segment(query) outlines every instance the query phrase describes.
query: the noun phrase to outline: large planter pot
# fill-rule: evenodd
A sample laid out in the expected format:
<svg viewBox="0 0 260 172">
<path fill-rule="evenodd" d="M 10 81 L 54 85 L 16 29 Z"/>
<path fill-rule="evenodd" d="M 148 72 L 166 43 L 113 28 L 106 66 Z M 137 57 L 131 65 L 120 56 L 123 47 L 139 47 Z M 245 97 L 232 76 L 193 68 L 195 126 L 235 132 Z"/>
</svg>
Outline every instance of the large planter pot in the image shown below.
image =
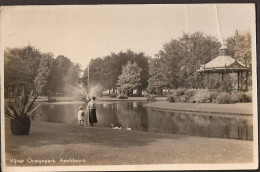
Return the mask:
<svg viewBox="0 0 260 172">
<path fill-rule="evenodd" d="M 10 121 L 11 129 L 11 133 L 14 135 L 28 135 L 30 130 L 31 122 L 29 117 L 27 116 L 22 119 L 20 120 L 12 120 Z"/>
</svg>

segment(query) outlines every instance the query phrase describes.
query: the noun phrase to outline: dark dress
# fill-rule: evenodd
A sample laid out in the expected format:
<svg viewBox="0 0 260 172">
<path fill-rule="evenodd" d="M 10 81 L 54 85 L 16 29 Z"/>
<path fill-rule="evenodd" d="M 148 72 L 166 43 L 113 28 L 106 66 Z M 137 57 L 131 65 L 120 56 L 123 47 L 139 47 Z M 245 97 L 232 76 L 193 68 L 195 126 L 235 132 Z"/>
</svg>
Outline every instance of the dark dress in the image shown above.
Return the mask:
<svg viewBox="0 0 260 172">
<path fill-rule="evenodd" d="M 96 109 L 89 109 L 89 121 L 91 124 L 96 123 L 97 123 Z"/>
</svg>

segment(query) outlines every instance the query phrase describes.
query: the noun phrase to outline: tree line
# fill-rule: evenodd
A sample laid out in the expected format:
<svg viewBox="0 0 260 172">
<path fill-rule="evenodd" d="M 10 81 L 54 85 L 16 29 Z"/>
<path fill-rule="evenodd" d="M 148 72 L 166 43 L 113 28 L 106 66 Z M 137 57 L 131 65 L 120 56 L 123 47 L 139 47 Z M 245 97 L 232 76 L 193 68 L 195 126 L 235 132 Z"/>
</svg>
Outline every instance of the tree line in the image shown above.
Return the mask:
<svg viewBox="0 0 260 172">
<path fill-rule="evenodd" d="M 11 97 L 15 96 L 21 92 L 21 89 L 25 89 L 27 91 L 31 89 L 36 91 L 38 95 L 46 96 L 67 95 L 71 95 L 71 87 L 79 83 L 79 79 L 81 71 L 80 64 L 71 62 L 70 59 L 62 55 L 58 55 L 55 59 L 52 53 L 42 53 L 37 49 L 30 45 L 20 48 L 7 48 L 4 52 L 4 71 L 5 97 Z"/>
<path fill-rule="evenodd" d="M 138 53 L 134 52 L 130 49 L 125 52 L 113 53 L 104 57 L 93 58 L 90 62 L 89 69 L 87 68 L 82 71 L 80 64 L 74 63 L 67 57 L 60 55 L 55 58 L 52 53 L 42 53 L 37 49 L 29 45 L 22 48 L 7 48 L 4 53 L 5 95 L 14 94 L 15 90 L 23 87 L 34 89 L 41 95 L 49 96 L 56 95 L 70 95 L 73 87 L 81 83 L 87 86 L 89 76 L 91 85 L 100 84 L 105 89 L 114 90 L 118 89 L 126 92 L 127 94 L 135 89 L 140 90 L 147 90 L 153 93 L 161 94 L 163 89 L 174 88 L 202 88 L 206 81 L 197 75 L 195 71 L 199 68 L 201 64 L 205 64 L 216 57 L 218 55 L 221 44 L 216 38 L 200 32 L 196 32 L 191 34 L 184 33 L 180 38 L 171 40 L 170 42 L 163 44 L 163 49 L 158 52 L 153 59 L 142 52 Z M 251 36 L 249 32 L 236 31 L 234 35 L 225 40 L 225 44 L 228 48 L 228 54 L 251 68 Z M 214 74 L 210 81 L 210 88 L 217 88 L 221 85 L 221 80 L 220 76 Z M 230 84 L 236 84 L 235 76 L 231 74 L 226 79 L 230 80 Z M 80 76 L 83 71 L 83 77 Z"/>
</svg>

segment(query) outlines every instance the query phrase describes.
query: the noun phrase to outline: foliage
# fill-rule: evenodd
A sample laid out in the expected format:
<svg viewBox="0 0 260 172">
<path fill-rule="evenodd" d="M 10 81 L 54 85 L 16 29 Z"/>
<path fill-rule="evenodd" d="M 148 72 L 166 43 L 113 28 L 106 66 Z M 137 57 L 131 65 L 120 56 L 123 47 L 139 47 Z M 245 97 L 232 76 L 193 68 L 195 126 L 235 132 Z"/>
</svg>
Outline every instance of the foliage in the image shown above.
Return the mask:
<svg viewBox="0 0 260 172">
<path fill-rule="evenodd" d="M 117 86 L 117 81 L 122 72 L 122 66 L 126 65 L 128 61 L 137 63 L 137 65 L 143 70 L 140 72 L 141 76 L 141 80 L 140 89 L 143 89 L 147 87 L 147 81 L 149 76 L 148 73 L 148 57 L 143 53 L 136 53 L 130 50 L 125 51 L 127 52 L 111 53 L 112 54 L 102 58 L 98 58 L 92 59 L 89 66 L 90 76 L 90 82 L 93 84 L 101 84 L 104 88 L 105 89 L 109 89 L 116 88 Z M 88 73 L 88 69 L 87 67 L 84 71 L 83 80 L 84 85 L 87 85 Z"/>
<path fill-rule="evenodd" d="M 133 65 L 129 60 L 128 63 L 124 66 L 122 68 L 122 73 L 118 78 L 117 85 L 119 90 L 129 90 L 138 89 L 140 87 L 141 83 L 141 72 L 142 70 L 134 61 Z"/>
<path fill-rule="evenodd" d="M 175 94 L 176 96 L 180 96 L 184 95 L 187 90 L 184 88 L 179 88 L 175 90 Z"/>
<path fill-rule="evenodd" d="M 52 89 L 53 90 L 50 79 L 51 71 L 54 59 L 53 58 L 51 54 L 44 54 L 41 59 L 40 62 L 40 63 L 37 76 L 35 77 L 34 84 L 36 88 L 36 90 L 39 94 L 40 95 L 49 95 L 49 93 Z"/>
<path fill-rule="evenodd" d="M 196 90 L 193 96 L 191 97 L 190 98 L 189 102 L 192 103 L 211 103 L 215 102 L 216 96 L 217 98 L 218 93 L 217 91 L 213 91 L 205 89 L 201 90 Z"/>
<path fill-rule="evenodd" d="M 47 102 L 50 103 L 58 101 L 57 100 L 57 99 L 49 97 L 48 98 Z"/>
<path fill-rule="evenodd" d="M 115 93 L 111 93 L 107 95 L 112 98 L 116 98 L 117 95 Z"/>
<path fill-rule="evenodd" d="M 252 100 L 252 93 L 250 92 L 241 92 L 235 91 L 231 93 L 226 92 L 222 92 L 214 91 L 206 89 L 200 90 L 187 90 L 184 92 L 183 93 L 183 89 L 176 89 L 172 94 L 167 96 L 167 101 L 171 103 L 173 102 L 192 103 L 222 103 L 220 104 L 229 103 L 249 102 L 253 101 Z"/>
<path fill-rule="evenodd" d="M 71 85 L 74 85 L 79 82 L 80 66 L 79 64 L 73 64 L 67 57 L 60 55 L 54 59 L 52 53 L 42 53 L 37 49 L 29 45 L 21 48 L 7 48 L 4 54 L 5 90 L 7 90 L 7 94 L 4 95 L 10 96 L 10 92 L 14 93 L 18 88 L 31 89 L 36 90 L 41 95 L 46 96 L 50 96 L 54 94 L 63 94 L 63 96 L 67 89 L 67 92 L 71 92 Z"/>
<path fill-rule="evenodd" d="M 52 88 L 53 94 L 64 95 L 65 95 L 66 89 L 65 91 L 66 87 L 65 79 L 69 69 L 72 64 L 71 60 L 66 57 L 62 55 L 58 55 L 54 60 L 51 70 L 52 72 L 50 76 L 50 79 L 52 83 Z"/>
<path fill-rule="evenodd" d="M 226 39 L 226 45 L 229 51 L 229 55 L 249 67 L 252 67 L 252 58 L 251 39 L 251 35 L 249 30 L 245 31 L 236 31 L 234 35 Z M 252 74 L 253 73 L 249 72 L 249 75 L 248 80 L 249 78 L 248 84 L 249 89 L 252 85 Z M 235 76 L 232 77 L 236 79 L 232 79 L 231 83 L 233 84 L 236 89 L 237 87 L 237 77 Z M 244 79 L 245 80 L 241 81 L 245 83 L 246 78 L 244 76 Z"/>
<path fill-rule="evenodd" d="M 186 102 L 188 97 L 188 96 L 185 95 L 185 94 L 187 90 L 188 89 L 182 88 L 177 88 L 179 89 L 174 89 L 176 90 L 172 91 L 172 94 L 167 96 L 167 101 L 172 102 Z"/>
<path fill-rule="evenodd" d="M 119 99 L 128 99 L 128 96 L 123 94 L 118 95 L 116 98 Z"/>
<path fill-rule="evenodd" d="M 210 103 L 211 102 L 210 97 L 209 91 L 205 90 L 201 91 L 203 90 L 199 90 L 195 95 L 194 98 L 197 104 L 198 103 Z"/>
<path fill-rule="evenodd" d="M 161 90 L 168 85 L 168 81 L 167 74 L 165 72 L 167 71 L 162 71 L 161 69 L 163 68 L 163 64 L 159 58 L 154 58 L 153 60 L 152 58 L 149 64 L 149 72 L 150 78 L 148 80 L 148 90 L 151 92 L 155 92 L 155 89 L 159 90 L 157 91 Z"/>
<path fill-rule="evenodd" d="M 225 104 L 232 103 L 231 98 L 231 94 L 226 92 L 223 92 L 219 94 L 218 95 L 216 98 L 216 103 L 223 104 Z"/>
<path fill-rule="evenodd" d="M 175 102 L 173 95 L 168 95 L 167 97 L 167 101 L 171 103 Z"/>
<path fill-rule="evenodd" d="M 32 115 L 32 111 L 33 112 L 37 109 L 40 104 L 33 109 L 33 105 L 37 97 L 37 96 L 34 97 L 32 101 L 30 101 L 30 97 L 32 96 L 33 92 L 32 90 L 31 93 L 31 94 L 22 93 L 22 94 L 21 98 L 17 98 L 15 102 L 16 103 L 7 103 L 7 105 L 5 105 L 5 116 L 13 120 L 21 120 L 26 117 Z"/>
<path fill-rule="evenodd" d="M 190 97 L 190 98 L 188 102 L 189 103 L 196 103 L 196 100 L 194 96 Z"/>
<path fill-rule="evenodd" d="M 215 100 L 218 94 L 216 91 L 211 91 L 206 89 L 200 90 L 188 90 L 181 88 L 174 90 L 172 94 L 172 95 L 167 96 L 167 101 L 170 102 L 174 102 L 191 103 L 208 103 L 215 102 Z"/>
<path fill-rule="evenodd" d="M 200 77 L 196 75 L 196 70 L 200 64 L 204 64 L 208 62 L 217 56 L 220 45 L 216 38 L 206 35 L 200 32 L 196 32 L 190 35 L 185 33 L 181 38 L 174 40 L 168 43 L 164 44 L 163 49 L 158 52 L 157 56 L 157 60 L 152 61 L 149 70 L 150 78 L 148 82 L 149 84 L 148 88 L 153 89 L 157 87 L 162 88 L 177 88 L 181 87 L 188 88 L 196 88 L 201 87 L 202 82 Z"/>
<path fill-rule="evenodd" d="M 223 91 L 230 92 L 232 88 L 232 84 L 229 78 L 225 77 L 225 79 L 221 82 L 220 86 L 220 90 Z"/>
<path fill-rule="evenodd" d="M 185 92 L 185 96 L 186 95 L 189 97 L 191 97 L 195 95 L 195 90 L 186 90 Z"/>
<path fill-rule="evenodd" d="M 39 51 L 39 50 L 29 45 L 21 48 L 7 48 L 4 52 L 4 76 L 5 87 L 15 87 L 19 85 L 23 85 L 24 88 L 34 88 L 33 82 L 35 77 L 36 77 L 40 61 L 42 55 Z"/>
<path fill-rule="evenodd" d="M 231 95 L 231 101 L 234 103 L 247 102 L 251 102 L 252 100 L 252 96 L 251 92 L 246 92 L 234 91 L 236 92 L 232 92 Z"/>
<path fill-rule="evenodd" d="M 246 65 L 249 66 L 251 66 L 251 58 L 252 54 L 251 49 L 251 36 L 249 31 L 241 32 L 243 31 L 236 31 L 234 35 L 226 39 L 226 41 L 227 47 L 229 51 L 229 55 L 240 61 Z"/>
<path fill-rule="evenodd" d="M 156 101 L 156 95 L 152 94 L 147 94 L 146 96 L 146 100 L 150 102 L 152 102 Z"/>
</svg>

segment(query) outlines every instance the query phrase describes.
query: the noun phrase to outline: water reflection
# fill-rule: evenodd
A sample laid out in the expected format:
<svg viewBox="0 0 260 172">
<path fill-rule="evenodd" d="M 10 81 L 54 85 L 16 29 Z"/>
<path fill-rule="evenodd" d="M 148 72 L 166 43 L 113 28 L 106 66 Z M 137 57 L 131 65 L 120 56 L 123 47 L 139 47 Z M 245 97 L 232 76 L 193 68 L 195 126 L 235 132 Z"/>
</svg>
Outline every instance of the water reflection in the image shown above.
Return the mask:
<svg viewBox="0 0 260 172">
<path fill-rule="evenodd" d="M 249 140 L 253 140 L 253 132 L 252 117 L 248 116 L 227 115 L 217 114 L 193 113 L 167 111 L 143 107 L 144 102 L 121 101 L 119 102 L 99 102 L 97 105 L 97 111 L 98 125 L 104 127 L 110 127 L 110 124 L 121 125 L 125 125 L 126 123 L 134 130 L 139 130 L 149 132 L 153 132 L 168 133 L 189 135 L 209 137 L 225 138 Z M 52 122 L 57 122 L 77 124 L 77 111 L 79 106 L 85 104 L 57 104 L 44 104 L 37 109 L 37 113 L 41 114 L 38 120 L 42 120 Z"/>
</svg>

